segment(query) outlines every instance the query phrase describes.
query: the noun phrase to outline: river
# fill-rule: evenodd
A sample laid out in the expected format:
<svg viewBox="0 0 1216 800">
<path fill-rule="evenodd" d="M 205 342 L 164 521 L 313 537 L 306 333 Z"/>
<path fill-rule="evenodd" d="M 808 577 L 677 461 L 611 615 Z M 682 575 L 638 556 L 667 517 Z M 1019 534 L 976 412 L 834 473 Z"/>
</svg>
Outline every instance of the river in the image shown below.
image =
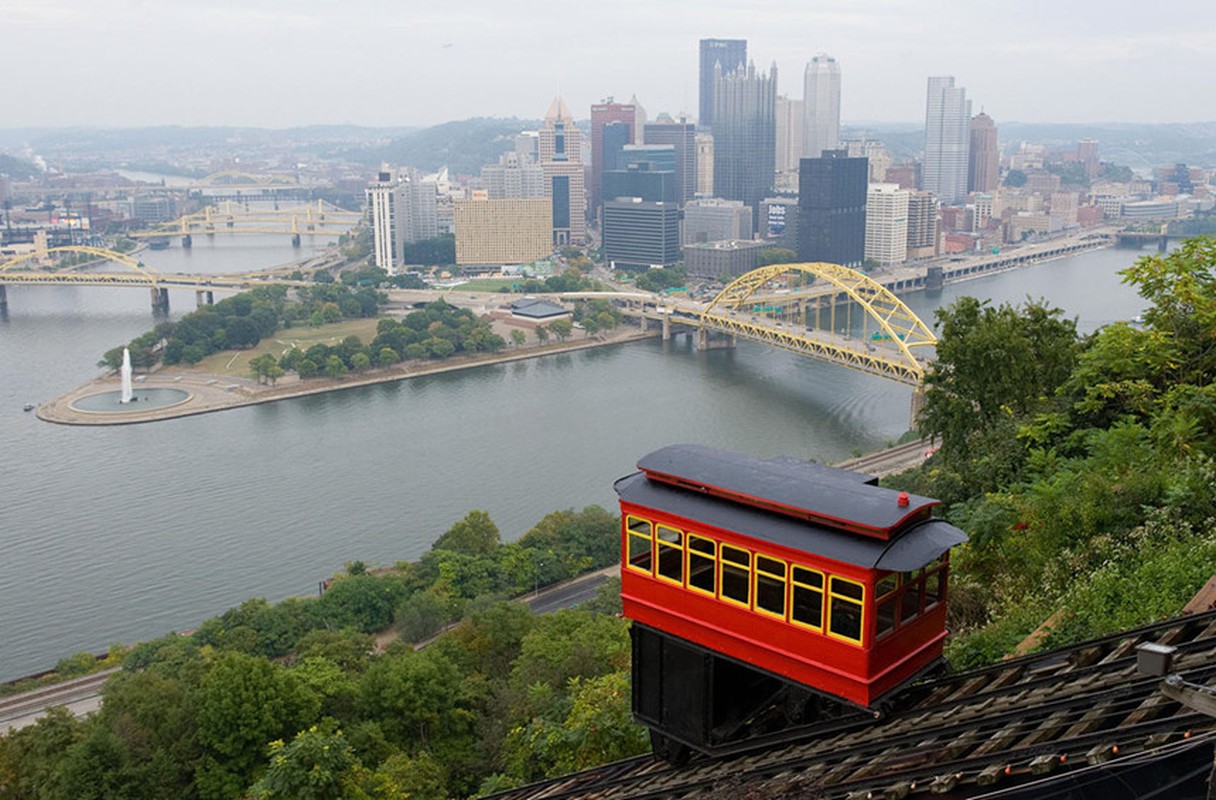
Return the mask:
<svg viewBox="0 0 1216 800">
<path fill-rule="evenodd" d="M 63 655 L 143 640 L 192 626 L 250 597 L 280 598 L 316 592 L 319 581 L 355 559 L 374 564 L 415 558 L 471 508 L 488 511 L 506 539 L 515 539 L 551 510 L 615 503 L 611 485 L 645 453 L 672 442 L 697 442 L 763 456 L 784 454 L 833 462 L 896 440 L 908 427 L 909 388 L 749 342 L 732 351 L 694 352 L 684 338 L 602 348 L 150 424 L 112 428 L 70 427 L 43 423 L 21 406 L 58 396 L 97 374 L 100 354 L 146 330 L 152 322 L 147 291 L 91 287 L 9 287 L 9 311 L 0 326 L 0 681 L 49 668 Z M 1140 313 L 1143 303 L 1115 274 L 1135 258 L 1135 251 L 1099 250 L 947 287 L 939 296 L 910 295 L 906 302 L 932 324 L 932 310 L 963 294 L 1014 302 L 1043 296 L 1077 318 L 1083 331 Z M 232 272 L 286 263 L 315 252 L 309 245 L 294 251 L 282 237 L 219 237 L 187 254 L 178 247 L 142 255 L 149 264 L 166 272 Z M 194 308 L 193 292 L 171 293 L 174 314 Z"/>
</svg>

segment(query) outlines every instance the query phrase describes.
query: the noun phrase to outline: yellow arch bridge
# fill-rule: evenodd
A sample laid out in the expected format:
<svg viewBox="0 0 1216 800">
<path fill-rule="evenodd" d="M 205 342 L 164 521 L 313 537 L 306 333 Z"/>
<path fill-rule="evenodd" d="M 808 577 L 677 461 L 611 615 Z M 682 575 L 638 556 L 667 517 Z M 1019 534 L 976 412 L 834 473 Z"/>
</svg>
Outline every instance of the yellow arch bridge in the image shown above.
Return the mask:
<svg viewBox="0 0 1216 800">
<path fill-rule="evenodd" d="M 183 275 L 164 275 L 128 255 L 107 249 L 85 246 L 62 246 L 28 253 L 0 263 L 0 309 L 7 306 L 6 285 L 76 285 L 145 287 L 151 290 L 153 309 L 168 310 L 168 289 L 194 290 L 200 302 L 211 302 L 215 291 L 240 291 L 258 285 L 278 284 L 289 285 L 305 285 L 300 282 L 264 274 L 252 275 L 207 275 L 203 274 Z M 19 267 L 52 255 L 70 253 L 91 256 L 93 261 L 102 260 L 114 262 L 128 270 L 120 272 L 81 272 L 68 269 L 50 270 L 17 269 Z"/>
<path fill-rule="evenodd" d="M 741 337 L 920 388 L 937 337 L 894 293 L 864 274 L 839 265 L 824 263 L 776 264 L 756 269 L 730 282 L 708 305 L 678 298 L 664 299 L 663 315 L 671 321 L 696 328 L 707 343 L 712 334 Z M 854 315 L 861 314 L 861 336 L 855 335 Z"/>
</svg>

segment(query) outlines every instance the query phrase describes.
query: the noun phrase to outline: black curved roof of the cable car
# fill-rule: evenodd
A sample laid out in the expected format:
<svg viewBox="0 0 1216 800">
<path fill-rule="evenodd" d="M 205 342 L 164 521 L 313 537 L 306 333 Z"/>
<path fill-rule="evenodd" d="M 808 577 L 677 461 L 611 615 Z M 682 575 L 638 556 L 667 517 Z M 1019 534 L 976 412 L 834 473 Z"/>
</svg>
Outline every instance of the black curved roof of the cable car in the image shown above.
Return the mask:
<svg viewBox="0 0 1216 800">
<path fill-rule="evenodd" d="M 846 531 L 647 478 L 643 471 L 619 479 L 613 486 L 623 501 L 774 544 L 867 569 L 910 571 L 930 563 L 952 547 L 968 540 L 966 534 L 944 520 L 928 518 L 895 532 L 890 541 Z M 712 477 L 715 485 L 762 498 L 774 492 L 744 491 L 743 486 L 755 490 L 784 485 L 786 500 L 794 490 L 805 500 L 813 496 L 817 513 L 824 514 L 823 508 L 830 507 L 845 519 L 853 518 L 851 512 L 869 507 L 879 515 L 887 514 L 880 506 L 894 506 L 901 517 L 908 512 L 893 501 L 900 493 L 867 484 L 868 476 L 805 462 L 782 459 L 767 461 L 696 445 L 672 445 L 640 459 L 639 467 L 679 476 L 672 466 L 697 464 L 691 469 L 703 478 Z M 934 503 L 926 498 L 914 498 L 921 505 Z M 872 512 L 868 518 L 871 524 L 880 518 Z"/>
</svg>

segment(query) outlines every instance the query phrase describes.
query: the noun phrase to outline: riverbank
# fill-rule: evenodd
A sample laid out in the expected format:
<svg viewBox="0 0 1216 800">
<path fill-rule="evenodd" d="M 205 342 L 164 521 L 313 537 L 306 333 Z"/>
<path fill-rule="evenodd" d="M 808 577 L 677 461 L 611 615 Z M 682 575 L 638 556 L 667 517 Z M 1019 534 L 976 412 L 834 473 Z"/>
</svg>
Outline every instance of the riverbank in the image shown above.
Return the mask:
<svg viewBox="0 0 1216 800">
<path fill-rule="evenodd" d="M 36 416 L 43 421 L 64 425 L 95 426 L 127 425 L 161 421 L 337 391 L 437 374 L 655 338 L 660 331 L 617 330 L 604 336 L 515 348 L 494 353 L 450 358 L 436 362 L 408 362 L 338 379 L 318 378 L 303 380 L 294 375 L 279 380 L 275 386 L 264 385 L 248 378 L 235 378 L 168 368 L 140 377 L 139 389 L 170 388 L 186 391 L 187 399 L 171 406 L 115 412 L 83 411 L 73 405 L 83 397 L 121 389 L 118 375 L 101 376 L 36 408 Z"/>
</svg>

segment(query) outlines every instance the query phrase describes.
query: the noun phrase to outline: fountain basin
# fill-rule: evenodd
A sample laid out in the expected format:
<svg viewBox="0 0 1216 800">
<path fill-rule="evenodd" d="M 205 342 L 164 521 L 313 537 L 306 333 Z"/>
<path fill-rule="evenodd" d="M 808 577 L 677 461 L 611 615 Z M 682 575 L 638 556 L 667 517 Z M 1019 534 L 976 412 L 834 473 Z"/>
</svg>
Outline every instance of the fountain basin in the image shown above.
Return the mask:
<svg viewBox="0 0 1216 800">
<path fill-rule="evenodd" d="M 187 401 L 191 396 L 189 392 L 177 388 L 141 387 L 132 392 L 132 402 L 122 403 L 123 391 L 109 391 L 88 395 L 77 399 L 70 404 L 73 410 L 85 413 L 100 413 L 113 414 L 136 413 L 173 406 Z"/>
</svg>

